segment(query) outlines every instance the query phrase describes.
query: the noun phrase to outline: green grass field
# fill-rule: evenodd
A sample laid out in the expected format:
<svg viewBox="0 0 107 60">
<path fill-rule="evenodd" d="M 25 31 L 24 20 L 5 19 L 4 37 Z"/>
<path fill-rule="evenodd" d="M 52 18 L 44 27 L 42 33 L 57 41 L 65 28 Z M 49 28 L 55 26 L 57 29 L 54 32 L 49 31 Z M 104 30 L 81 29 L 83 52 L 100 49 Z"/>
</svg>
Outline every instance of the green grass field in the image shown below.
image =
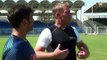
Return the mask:
<svg viewBox="0 0 107 60">
<path fill-rule="evenodd" d="M 86 44 L 88 45 L 90 52 L 90 57 L 84 60 L 107 60 L 107 35 L 81 35 L 81 37 Z M 8 36 L 0 36 L 0 60 L 1 60 L 2 53 L 4 45 L 8 38 Z M 34 47 L 36 43 L 36 41 L 38 37 L 38 35 L 34 35 L 32 36 L 27 36 L 28 39 L 32 46 Z M 79 58 L 78 60 L 80 60 Z"/>
</svg>

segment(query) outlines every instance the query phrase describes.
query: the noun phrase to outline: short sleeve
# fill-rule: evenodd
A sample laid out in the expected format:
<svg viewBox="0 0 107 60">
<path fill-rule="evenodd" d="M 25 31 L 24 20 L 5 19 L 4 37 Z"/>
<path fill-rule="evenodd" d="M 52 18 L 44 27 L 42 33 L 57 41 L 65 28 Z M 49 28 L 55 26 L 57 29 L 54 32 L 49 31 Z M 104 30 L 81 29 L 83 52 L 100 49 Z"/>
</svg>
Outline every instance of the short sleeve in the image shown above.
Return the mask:
<svg viewBox="0 0 107 60">
<path fill-rule="evenodd" d="M 75 33 L 77 37 L 77 43 L 81 41 L 80 35 L 78 31 L 77 31 L 75 27 L 73 27 Z"/>
<path fill-rule="evenodd" d="M 51 32 L 49 28 L 45 28 L 41 33 L 36 44 L 36 46 L 39 46 L 47 48 L 50 43 L 51 43 L 52 39 Z"/>
</svg>

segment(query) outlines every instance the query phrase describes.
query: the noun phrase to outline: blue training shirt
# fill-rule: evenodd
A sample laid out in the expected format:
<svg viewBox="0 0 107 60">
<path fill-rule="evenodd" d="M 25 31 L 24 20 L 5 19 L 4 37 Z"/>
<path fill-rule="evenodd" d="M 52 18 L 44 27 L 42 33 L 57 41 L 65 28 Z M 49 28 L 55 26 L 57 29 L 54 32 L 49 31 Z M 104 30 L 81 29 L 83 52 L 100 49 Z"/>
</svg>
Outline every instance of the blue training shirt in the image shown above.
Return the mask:
<svg viewBox="0 0 107 60">
<path fill-rule="evenodd" d="M 13 35 L 11 35 L 6 43 L 4 47 L 3 55 L 2 56 L 2 60 L 36 60 L 36 55 L 33 48 L 32 47 L 28 41 L 29 40 L 24 40 Z"/>
</svg>

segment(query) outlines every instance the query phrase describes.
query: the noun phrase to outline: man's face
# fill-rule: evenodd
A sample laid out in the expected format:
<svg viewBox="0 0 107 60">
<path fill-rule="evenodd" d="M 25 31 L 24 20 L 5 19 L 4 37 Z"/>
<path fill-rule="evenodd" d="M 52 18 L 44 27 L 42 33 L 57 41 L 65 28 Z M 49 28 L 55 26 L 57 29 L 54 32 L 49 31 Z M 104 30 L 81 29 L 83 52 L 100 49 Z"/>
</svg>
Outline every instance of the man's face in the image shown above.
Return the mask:
<svg viewBox="0 0 107 60">
<path fill-rule="evenodd" d="M 33 24 L 34 20 L 33 17 L 33 13 L 31 13 L 29 17 L 29 20 L 28 27 L 27 27 L 29 31 L 32 30 L 33 30 Z"/>
<path fill-rule="evenodd" d="M 69 7 L 65 6 L 63 8 L 64 10 L 62 14 L 62 20 L 65 24 L 69 24 L 71 17 L 71 15 Z"/>
</svg>

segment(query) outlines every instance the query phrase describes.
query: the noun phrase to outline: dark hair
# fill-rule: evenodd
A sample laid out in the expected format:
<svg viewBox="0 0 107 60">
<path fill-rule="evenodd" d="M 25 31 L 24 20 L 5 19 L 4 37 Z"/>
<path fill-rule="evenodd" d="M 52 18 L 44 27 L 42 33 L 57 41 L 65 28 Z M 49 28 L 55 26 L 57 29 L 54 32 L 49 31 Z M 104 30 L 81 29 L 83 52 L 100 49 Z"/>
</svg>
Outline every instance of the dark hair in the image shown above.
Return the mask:
<svg viewBox="0 0 107 60">
<path fill-rule="evenodd" d="M 18 4 L 14 6 L 8 13 L 8 19 L 10 23 L 13 27 L 14 28 L 19 28 L 20 24 L 21 23 L 23 19 L 29 20 L 30 13 L 33 13 L 33 10 L 31 6 L 23 4 Z"/>
</svg>

